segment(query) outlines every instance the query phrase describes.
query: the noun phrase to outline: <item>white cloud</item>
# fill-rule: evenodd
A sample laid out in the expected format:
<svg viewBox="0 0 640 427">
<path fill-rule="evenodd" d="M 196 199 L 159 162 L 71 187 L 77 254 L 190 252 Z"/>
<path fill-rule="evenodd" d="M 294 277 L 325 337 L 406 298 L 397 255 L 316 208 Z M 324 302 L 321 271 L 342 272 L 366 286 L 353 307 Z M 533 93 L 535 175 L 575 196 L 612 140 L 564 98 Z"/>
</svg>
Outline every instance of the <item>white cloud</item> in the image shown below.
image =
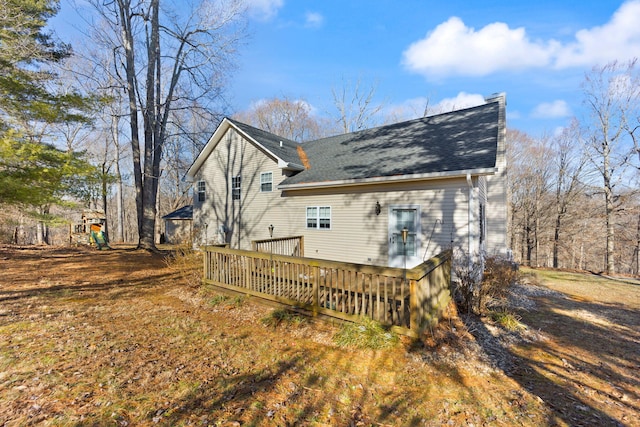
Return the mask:
<svg viewBox="0 0 640 427">
<path fill-rule="evenodd" d="M 550 58 L 549 53 L 550 47 L 541 45 L 528 40 L 524 28 L 510 29 L 505 23 L 493 23 L 477 31 L 468 27 L 458 17 L 453 17 L 439 25 L 423 39 L 412 44 L 404 53 L 404 64 L 411 70 L 430 76 L 443 76 L 451 73 L 461 75 L 483 76 L 499 70 L 524 68 L 548 65 Z"/>
<path fill-rule="evenodd" d="M 400 104 L 393 105 L 385 109 L 385 114 L 390 122 L 397 122 L 422 117 L 425 115 L 431 115 L 443 113 L 484 104 L 485 102 L 484 96 L 477 94 L 470 94 L 461 92 L 453 98 L 446 98 L 434 104 L 429 97 L 417 97 L 406 100 Z"/>
<path fill-rule="evenodd" d="M 603 64 L 615 60 L 625 60 L 640 56 L 640 0 L 633 0 L 625 3 L 615 12 L 610 21 L 601 26 L 580 30 L 575 35 L 576 41 L 561 48 L 555 60 L 555 66 L 559 69 L 574 66 L 589 66 L 597 64 Z"/>
<path fill-rule="evenodd" d="M 561 137 L 567 128 L 563 126 L 558 126 L 556 127 L 555 127 L 552 133 L 552 135 L 555 137 Z"/>
<path fill-rule="evenodd" d="M 284 0 L 245 0 L 249 12 L 252 17 L 259 20 L 266 21 L 271 19 L 276 16 L 279 10 L 284 4 Z"/>
<path fill-rule="evenodd" d="M 406 100 L 399 104 L 390 105 L 384 108 L 385 112 L 384 113 L 389 122 L 398 122 L 412 119 L 424 116 L 425 110 L 429 103 L 429 98 L 425 97 L 417 97 Z"/>
<path fill-rule="evenodd" d="M 539 104 L 532 112 L 532 116 L 536 118 L 558 118 L 567 117 L 571 115 L 571 111 L 568 105 L 565 101 L 561 100 L 556 100 L 552 102 L 543 103 Z"/>
<path fill-rule="evenodd" d="M 517 120 L 522 118 L 522 116 L 520 112 L 519 111 L 509 110 L 507 112 L 507 121 L 512 120 Z"/>
<path fill-rule="evenodd" d="M 460 92 L 456 97 L 450 98 L 446 98 L 437 103 L 433 108 L 433 112 L 436 114 L 461 109 L 472 107 L 485 104 L 485 96 L 478 94 L 469 94 L 465 92 Z"/>
<path fill-rule="evenodd" d="M 324 17 L 322 14 L 314 12 L 307 12 L 305 16 L 305 26 L 308 27 L 317 28 L 322 26 L 324 22 Z"/>
<path fill-rule="evenodd" d="M 623 4 L 606 24 L 576 32 L 573 42 L 564 44 L 552 39 L 547 41 L 530 39 L 524 28 L 510 28 L 507 24 L 499 22 L 492 23 L 478 30 L 466 26 L 460 18 L 454 17 L 439 25 L 424 38 L 413 43 L 403 53 L 403 63 L 410 70 L 431 77 L 441 77 L 449 75 L 483 76 L 499 71 L 513 71 L 544 67 L 562 68 L 603 64 L 616 59 L 623 61 L 640 55 L 640 0 L 632 0 Z"/>
</svg>

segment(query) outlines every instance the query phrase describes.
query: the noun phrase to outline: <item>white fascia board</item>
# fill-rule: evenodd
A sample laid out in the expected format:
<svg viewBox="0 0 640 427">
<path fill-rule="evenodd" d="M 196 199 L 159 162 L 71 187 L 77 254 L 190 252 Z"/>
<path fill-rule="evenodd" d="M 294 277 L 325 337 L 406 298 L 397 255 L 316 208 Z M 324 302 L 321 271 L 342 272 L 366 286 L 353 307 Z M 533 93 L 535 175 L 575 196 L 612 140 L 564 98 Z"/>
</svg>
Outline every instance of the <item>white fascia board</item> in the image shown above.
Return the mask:
<svg viewBox="0 0 640 427">
<path fill-rule="evenodd" d="M 192 165 L 187 172 L 184 179 L 189 182 L 192 182 L 197 172 L 203 164 L 206 159 L 217 145 L 223 136 L 228 130 L 231 127 L 265 153 L 273 159 L 277 161 L 278 167 L 285 170 L 300 171 L 305 170 L 304 166 L 293 163 L 287 162 L 280 158 L 257 141 L 247 134 L 226 118 L 224 118 L 203 149 L 199 154 Z"/>
<path fill-rule="evenodd" d="M 247 139 L 252 142 L 255 146 L 266 153 L 273 159 L 277 161 L 279 168 L 286 170 L 300 171 L 305 170 L 304 166 L 289 162 L 287 162 L 279 157 L 257 141 L 236 126 L 232 122 L 230 124 L 233 128 Z"/>
<path fill-rule="evenodd" d="M 304 166 L 289 162 L 290 163 L 288 163 L 283 160 L 279 158 L 278 159 L 278 167 L 284 170 L 298 171 L 302 171 L 305 170 Z"/>
<path fill-rule="evenodd" d="M 492 175 L 496 173 L 497 168 L 484 168 L 478 169 L 459 171 L 440 172 L 424 174 L 405 175 L 346 180 L 305 183 L 282 185 L 276 186 L 280 190 L 310 189 L 352 186 L 376 184 L 402 182 L 411 182 L 433 180 L 448 178 L 466 178 L 468 174 L 474 176 Z"/>
<path fill-rule="evenodd" d="M 231 124 L 225 117 L 207 142 L 190 167 L 185 175 L 184 180 L 188 182 L 193 182 L 195 176 L 213 150 L 217 145 L 230 126 Z"/>
</svg>

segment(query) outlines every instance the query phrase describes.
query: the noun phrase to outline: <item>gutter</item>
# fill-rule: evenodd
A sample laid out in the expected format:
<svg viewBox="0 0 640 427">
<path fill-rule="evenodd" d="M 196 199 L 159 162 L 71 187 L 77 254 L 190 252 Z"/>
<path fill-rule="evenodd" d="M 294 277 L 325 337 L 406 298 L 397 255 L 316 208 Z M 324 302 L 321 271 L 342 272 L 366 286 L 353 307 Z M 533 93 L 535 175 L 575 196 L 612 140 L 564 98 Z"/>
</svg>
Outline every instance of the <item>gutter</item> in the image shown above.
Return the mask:
<svg viewBox="0 0 640 427">
<path fill-rule="evenodd" d="M 468 215 L 468 249 L 469 267 L 469 271 L 472 272 L 472 247 L 473 249 L 472 240 L 472 225 L 473 215 L 472 211 L 473 193 L 473 184 L 470 173 L 466 173 L 466 178 L 467 184 L 469 188 Z"/>
<path fill-rule="evenodd" d="M 441 179 L 446 178 L 463 178 L 472 176 L 480 176 L 493 175 L 497 172 L 497 168 L 484 168 L 478 169 L 459 171 L 440 172 L 424 174 L 422 174 L 386 176 L 369 178 L 352 179 L 333 181 L 315 182 L 292 184 L 281 184 L 276 187 L 280 190 L 291 190 L 314 189 L 353 186 L 358 186 L 383 183 L 406 182 L 412 182 Z"/>
</svg>

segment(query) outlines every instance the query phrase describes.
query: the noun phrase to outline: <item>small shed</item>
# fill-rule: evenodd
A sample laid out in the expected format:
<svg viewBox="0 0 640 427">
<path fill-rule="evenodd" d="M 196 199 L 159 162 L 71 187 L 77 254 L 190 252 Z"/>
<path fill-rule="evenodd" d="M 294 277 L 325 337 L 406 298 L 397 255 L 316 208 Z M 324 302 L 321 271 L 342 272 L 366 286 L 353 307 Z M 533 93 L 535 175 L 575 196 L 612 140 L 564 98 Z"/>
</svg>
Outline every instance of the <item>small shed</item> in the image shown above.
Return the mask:
<svg viewBox="0 0 640 427">
<path fill-rule="evenodd" d="M 186 205 L 162 217 L 165 223 L 164 242 L 171 244 L 179 244 L 187 242 L 191 242 L 192 238 L 193 209 L 193 205 Z"/>
</svg>

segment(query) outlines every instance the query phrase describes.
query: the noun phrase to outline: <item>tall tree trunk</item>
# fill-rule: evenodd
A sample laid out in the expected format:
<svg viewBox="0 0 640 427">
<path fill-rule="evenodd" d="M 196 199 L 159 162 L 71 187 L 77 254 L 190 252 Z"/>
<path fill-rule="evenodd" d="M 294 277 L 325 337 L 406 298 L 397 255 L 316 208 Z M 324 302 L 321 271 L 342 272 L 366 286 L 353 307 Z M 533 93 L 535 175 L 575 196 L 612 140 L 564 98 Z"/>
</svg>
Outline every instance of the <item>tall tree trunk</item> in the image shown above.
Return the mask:
<svg viewBox="0 0 640 427">
<path fill-rule="evenodd" d="M 123 193 L 123 189 L 122 176 L 120 168 L 120 147 L 119 140 L 118 117 L 115 113 L 112 117 L 112 132 L 115 149 L 115 161 L 114 159 L 115 167 L 116 189 L 116 212 L 115 219 L 116 217 L 115 232 L 115 241 L 120 242 L 124 242 L 124 230 Z"/>
<path fill-rule="evenodd" d="M 123 42 L 123 46 L 125 54 L 125 64 L 129 113 L 134 180 L 136 197 L 136 207 L 138 230 L 140 231 L 142 227 L 143 209 L 143 185 L 140 150 L 140 143 L 138 131 L 139 126 L 138 119 L 138 109 L 136 96 L 137 92 L 134 49 L 133 32 L 131 17 L 133 13 L 130 8 L 130 0 L 118 0 L 118 9 L 120 18 Z"/>
<path fill-rule="evenodd" d="M 145 151 L 144 156 L 145 160 L 144 167 L 145 172 L 142 197 L 143 203 L 142 221 L 140 231 L 139 247 L 150 250 L 155 250 L 155 230 L 156 202 L 158 185 L 159 165 L 162 146 L 159 133 L 160 86 L 161 72 L 159 64 L 160 58 L 159 29 L 159 0 L 151 0 L 150 9 L 151 13 L 150 35 L 147 47 L 147 56 L 148 62 L 146 78 L 146 107 L 143 112 L 144 128 Z"/>
<path fill-rule="evenodd" d="M 640 214 L 638 214 L 638 219 L 636 235 L 636 244 L 634 256 L 634 262 L 635 266 L 634 273 L 636 275 L 640 275 Z"/>
<path fill-rule="evenodd" d="M 539 235 L 538 237 L 539 229 L 539 215 L 538 202 L 536 199 L 536 214 L 534 224 L 534 230 L 533 234 L 535 249 L 535 267 L 540 267 L 538 253 L 539 255 Z"/>
<path fill-rule="evenodd" d="M 44 238 L 43 240 L 44 232 L 44 224 L 42 220 L 38 218 L 36 225 L 36 244 L 40 245 L 44 244 Z M 43 208 L 41 207 L 39 209 L 38 207 L 38 212 L 41 216 L 43 213 Z"/>
<path fill-rule="evenodd" d="M 532 256 L 533 244 L 531 234 L 530 218 L 528 213 L 526 217 L 525 230 L 526 252 L 526 265 L 531 266 L 532 264 Z"/>
<path fill-rule="evenodd" d="M 44 222 L 43 225 L 43 240 L 45 244 L 50 245 L 52 244 L 51 238 L 52 240 L 51 232 L 50 228 L 46 222 Z M 50 206 L 48 205 L 44 208 L 43 212 L 47 217 L 50 213 Z"/>
<path fill-rule="evenodd" d="M 563 209 L 558 206 L 558 210 L 556 216 L 554 231 L 553 252 L 553 268 L 559 268 L 559 246 L 561 225 L 563 213 Z"/>
<path fill-rule="evenodd" d="M 102 168 L 101 173 L 102 177 L 101 182 L 101 189 L 102 203 L 103 211 L 105 216 L 104 231 L 105 236 L 109 236 L 108 232 L 109 228 L 107 219 L 108 198 L 107 200 L 108 192 L 108 179 L 109 169 L 104 161 L 101 166 Z"/>
<path fill-rule="evenodd" d="M 614 230 L 613 215 L 614 211 L 613 194 L 609 171 L 609 156 L 605 154 L 604 159 L 603 169 L 605 204 L 606 232 L 606 250 L 605 254 L 606 264 L 606 274 L 615 274 L 614 245 Z"/>
<path fill-rule="evenodd" d="M 558 259 L 559 246 L 560 224 L 561 220 L 560 215 L 557 215 L 556 220 L 556 222 L 554 230 L 553 253 L 553 268 L 559 268 L 558 265 L 559 264 Z"/>
</svg>

